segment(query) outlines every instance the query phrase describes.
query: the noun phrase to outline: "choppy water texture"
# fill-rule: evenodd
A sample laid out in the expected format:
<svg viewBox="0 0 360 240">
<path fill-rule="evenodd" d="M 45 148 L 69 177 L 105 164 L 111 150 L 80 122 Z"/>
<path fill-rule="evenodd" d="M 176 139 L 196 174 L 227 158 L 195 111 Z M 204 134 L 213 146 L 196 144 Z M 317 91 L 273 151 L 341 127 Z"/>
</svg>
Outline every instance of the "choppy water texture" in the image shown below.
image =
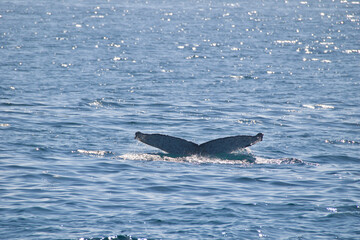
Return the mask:
<svg viewBox="0 0 360 240">
<path fill-rule="evenodd" d="M 353 0 L 315 1 L 104 1 L 35 1 L 0 1 L 0 239 L 100 239 L 104 237 L 122 239 L 355 239 L 360 237 L 360 108 L 360 2 Z M 199 143 L 231 135 L 264 133 L 264 140 L 247 150 L 222 157 L 209 158 L 196 156 L 178 157 L 170 156 L 134 140 L 135 131 L 169 134 Z"/>
</svg>

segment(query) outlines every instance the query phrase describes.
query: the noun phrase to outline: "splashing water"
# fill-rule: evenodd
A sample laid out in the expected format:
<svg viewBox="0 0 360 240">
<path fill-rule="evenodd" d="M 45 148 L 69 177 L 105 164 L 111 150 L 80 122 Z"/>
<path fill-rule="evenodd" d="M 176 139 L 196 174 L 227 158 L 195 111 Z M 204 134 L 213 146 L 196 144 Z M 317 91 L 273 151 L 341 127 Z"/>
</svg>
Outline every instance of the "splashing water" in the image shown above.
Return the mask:
<svg viewBox="0 0 360 240">
<path fill-rule="evenodd" d="M 168 154 L 158 153 L 130 153 L 119 156 L 118 158 L 126 160 L 156 161 L 179 162 L 191 163 L 200 164 L 237 164 L 241 165 L 262 164 L 305 164 L 305 162 L 299 159 L 293 158 L 287 158 L 273 159 L 254 156 L 249 149 L 245 149 L 240 152 L 233 154 L 210 156 L 190 155 L 192 156 L 176 156 Z"/>
</svg>

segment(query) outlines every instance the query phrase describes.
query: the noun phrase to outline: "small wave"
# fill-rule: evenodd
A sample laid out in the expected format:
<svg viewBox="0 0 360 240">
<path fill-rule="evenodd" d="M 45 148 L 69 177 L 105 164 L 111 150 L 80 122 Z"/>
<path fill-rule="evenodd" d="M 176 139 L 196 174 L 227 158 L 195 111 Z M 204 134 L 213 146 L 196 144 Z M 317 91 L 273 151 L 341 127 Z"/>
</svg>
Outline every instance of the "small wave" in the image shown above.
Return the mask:
<svg viewBox="0 0 360 240">
<path fill-rule="evenodd" d="M 144 238 L 139 238 L 128 235 L 118 235 L 114 236 L 110 236 L 101 238 L 79 238 L 79 240 L 150 240 L 152 239 Z"/>
<path fill-rule="evenodd" d="M 283 45 L 287 44 L 292 45 L 290 44 L 295 44 L 299 41 L 297 40 L 277 40 L 276 39 L 275 44 L 281 44 Z"/>
<path fill-rule="evenodd" d="M 351 140 L 342 139 L 340 140 L 325 140 L 325 143 L 334 144 L 347 144 L 360 145 L 360 142 L 359 141 Z"/>
<path fill-rule="evenodd" d="M 349 206 L 337 206 L 327 207 L 326 209 L 326 213 L 327 211 L 326 217 L 337 217 L 350 216 L 354 216 L 358 217 L 360 213 L 360 206 L 358 205 L 353 205 Z"/>
<path fill-rule="evenodd" d="M 198 58 L 202 59 L 206 59 L 207 57 L 207 56 L 194 55 L 190 56 L 189 56 L 185 58 L 189 60 L 190 59 L 198 59 Z"/>
<path fill-rule="evenodd" d="M 82 154 L 90 155 L 99 156 L 104 156 L 110 154 L 114 154 L 110 151 L 94 150 L 85 150 L 79 149 L 75 151 L 72 151 L 73 153 L 77 153 L 75 152 Z"/>
<path fill-rule="evenodd" d="M 310 105 L 312 104 L 303 104 L 302 106 L 306 108 L 315 109 L 334 109 L 335 107 L 330 105 L 322 104 Z"/>
<path fill-rule="evenodd" d="M 212 157 L 195 155 L 187 156 L 182 156 L 178 157 L 165 154 L 159 154 L 143 153 L 139 154 L 135 153 L 130 153 L 119 156 L 120 159 L 129 160 L 152 161 L 180 162 L 184 163 L 205 164 L 223 164 L 240 165 L 263 164 L 305 164 L 305 162 L 299 159 L 293 158 L 270 159 L 252 156 L 253 155 L 242 154 L 236 155 L 216 156 Z"/>
<path fill-rule="evenodd" d="M 115 99 L 109 98 L 111 99 L 100 98 L 102 99 L 97 99 L 87 103 L 89 106 L 97 108 L 119 108 L 124 107 L 125 101 L 121 99 Z"/>
<path fill-rule="evenodd" d="M 323 161 L 328 163 L 331 162 L 337 163 L 341 162 L 342 163 L 348 162 L 353 163 L 358 163 L 360 162 L 360 158 L 356 157 L 354 157 L 348 156 L 344 154 L 340 155 L 328 155 L 324 154 L 326 155 L 319 155 L 312 157 L 317 161 Z"/>
<path fill-rule="evenodd" d="M 260 124 L 261 122 L 261 121 L 249 119 L 240 119 L 236 121 L 241 124 L 252 125 Z"/>
<path fill-rule="evenodd" d="M 295 158 L 287 158 L 273 159 L 269 159 L 265 158 L 257 157 L 255 163 L 256 164 L 278 164 L 276 165 L 285 164 L 309 164 L 307 163 L 306 163 L 302 160 Z"/>
</svg>

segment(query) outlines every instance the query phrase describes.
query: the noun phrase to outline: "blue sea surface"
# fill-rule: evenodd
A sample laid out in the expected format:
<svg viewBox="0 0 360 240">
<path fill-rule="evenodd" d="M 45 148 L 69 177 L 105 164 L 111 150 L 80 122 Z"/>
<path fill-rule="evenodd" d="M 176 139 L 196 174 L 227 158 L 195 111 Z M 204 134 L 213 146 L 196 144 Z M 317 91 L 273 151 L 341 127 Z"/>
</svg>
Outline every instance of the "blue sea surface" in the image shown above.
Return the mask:
<svg viewBox="0 0 360 240">
<path fill-rule="evenodd" d="M 274 0 L 266 1 L 202 0 L 168 1 L 154 0 L 114 1 L 97 0 L 91 1 L 1 0 L 0 8 L 0 239 L 258 239 L 360 239 L 360 4 L 359 0 L 310 1 Z M 264 134 L 264 140 L 247 149 L 222 157 L 191 156 L 175 157 L 136 141 L 134 137 L 136 131 L 167 134 L 199 143 L 227 136 Z"/>
</svg>

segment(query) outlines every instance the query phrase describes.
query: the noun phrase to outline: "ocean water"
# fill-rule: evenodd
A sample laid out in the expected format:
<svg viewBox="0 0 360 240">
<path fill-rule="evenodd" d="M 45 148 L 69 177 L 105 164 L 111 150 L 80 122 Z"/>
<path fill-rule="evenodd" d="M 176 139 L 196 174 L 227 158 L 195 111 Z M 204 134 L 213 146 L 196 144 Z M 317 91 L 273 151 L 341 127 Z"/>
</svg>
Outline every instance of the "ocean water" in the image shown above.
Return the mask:
<svg viewBox="0 0 360 240">
<path fill-rule="evenodd" d="M 0 239 L 310 239 L 359 239 L 360 232 L 360 2 L 356 0 L 313 1 L 299 0 L 259 1 L 161 0 L 135 1 L 96 0 L 90 1 L 2 0 L 0 7 Z M 134 140 L 135 131 L 167 134 L 199 143 L 226 136 L 264 134 L 263 141 L 245 150 L 222 157 L 185 156 L 174 157 Z"/>
</svg>

